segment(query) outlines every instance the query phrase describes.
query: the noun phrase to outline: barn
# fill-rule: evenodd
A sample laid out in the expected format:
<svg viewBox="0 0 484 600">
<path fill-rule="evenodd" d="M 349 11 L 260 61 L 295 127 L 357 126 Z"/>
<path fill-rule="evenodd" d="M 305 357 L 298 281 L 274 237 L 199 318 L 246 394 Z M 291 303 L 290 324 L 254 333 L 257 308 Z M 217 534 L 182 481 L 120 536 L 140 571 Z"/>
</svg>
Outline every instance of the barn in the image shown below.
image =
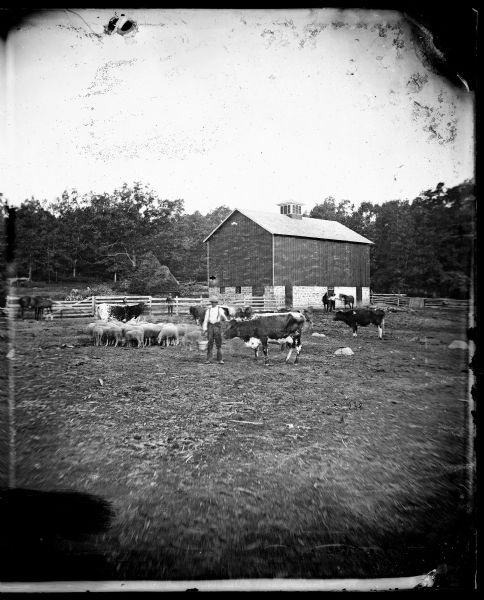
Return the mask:
<svg viewBox="0 0 484 600">
<path fill-rule="evenodd" d="M 320 305 L 324 292 L 353 295 L 358 305 L 367 305 L 370 300 L 370 282 L 369 253 L 372 242 L 338 222 L 307 217 L 302 215 L 302 204 L 291 201 L 278 204 L 280 212 L 263 212 L 236 209 L 203 240 L 207 245 L 208 287 L 229 302 L 247 295 L 262 296 L 270 303 L 275 302 L 277 306 L 301 308 L 311 305 Z"/>
</svg>

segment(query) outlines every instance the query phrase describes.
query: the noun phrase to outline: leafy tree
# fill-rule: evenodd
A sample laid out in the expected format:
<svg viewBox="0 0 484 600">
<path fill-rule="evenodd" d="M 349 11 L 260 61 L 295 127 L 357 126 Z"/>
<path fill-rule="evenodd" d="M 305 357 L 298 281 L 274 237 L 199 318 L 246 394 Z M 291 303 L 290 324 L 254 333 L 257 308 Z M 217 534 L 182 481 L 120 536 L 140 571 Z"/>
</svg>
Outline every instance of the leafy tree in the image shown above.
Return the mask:
<svg viewBox="0 0 484 600">
<path fill-rule="evenodd" d="M 16 256 L 17 272 L 24 276 L 40 278 L 46 277 L 50 279 L 59 267 L 57 250 L 58 244 L 56 222 L 55 216 L 39 201 L 33 198 L 25 200 L 17 210 L 16 223 Z"/>
<path fill-rule="evenodd" d="M 88 213 L 86 200 L 80 198 L 76 190 L 70 192 L 64 191 L 61 198 L 48 207 L 57 218 L 57 237 L 58 241 L 57 252 L 59 261 L 64 267 L 64 271 L 70 272 L 74 279 L 79 275 L 79 268 L 86 268 L 90 270 L 90 266 L 94 259 L 94 250 L 91 243 L 92 229 Z"/>
<path fill-rule="evenodd" d="M 345 225 L 349 222 L 354 211 L 354 205 L 351 204 L 349 200 L 342 200 L 337 203 L 334 197 L 328 196 L 321 204 L 317 204 L 310 212 L 309 217 L 337 221 Z"/>
</svg>

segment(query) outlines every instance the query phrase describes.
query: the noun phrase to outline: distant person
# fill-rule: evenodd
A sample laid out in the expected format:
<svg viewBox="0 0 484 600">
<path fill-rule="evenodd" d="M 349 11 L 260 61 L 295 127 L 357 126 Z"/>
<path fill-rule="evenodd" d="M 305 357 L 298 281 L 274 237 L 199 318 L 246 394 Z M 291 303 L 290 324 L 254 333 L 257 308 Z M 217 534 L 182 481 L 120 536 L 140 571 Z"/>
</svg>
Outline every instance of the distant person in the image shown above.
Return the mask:
<svg viewBox="0 0 484 600">
<path fill-rule="evenodd" d="M 212 359 L 212 354 L 214 341 L 217 349 L 217 362 L 220 364 L 224 364 L 221 347 L 222 347 L 222 321 L 227 321 L 227 318 L 223 309 L 218 304 L 218 299 L 213 295 L 209 300 L 211 306 L 206 310 L 202 328 L 203 332 L 207 332 L 208 336 L 207 357 L 206 364 L 210 364 Z"/>
<path fill-rule="evenodd" d="M 334 294 L 328 297 L 328 304 L 329 312 L 331 312 L 335 310 L 336 302 L 336 298 L 337 298 L 336 294 Z"/>
<path fill-rule="evenodd" d="M 173 315 L 173 306 L 174 300 L 170 293 L 168 295 L 166 299 L 166 302 L 168 306 L 168 315 Z"/>
</svg>

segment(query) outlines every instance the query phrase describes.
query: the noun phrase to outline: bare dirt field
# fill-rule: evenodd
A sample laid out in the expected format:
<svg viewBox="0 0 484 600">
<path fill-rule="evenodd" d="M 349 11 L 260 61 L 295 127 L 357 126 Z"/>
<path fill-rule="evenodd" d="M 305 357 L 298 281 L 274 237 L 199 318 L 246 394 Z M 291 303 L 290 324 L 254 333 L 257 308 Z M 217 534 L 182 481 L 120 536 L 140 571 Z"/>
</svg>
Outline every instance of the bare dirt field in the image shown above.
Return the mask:
<svg viewBox="0 0 484 600">
<path fill-rule="evenodd" d="M 108 501 L 113 511 L 112 523 L 103 531 L 87 537 L 34 540 L 10 552 L 2 579 L 168 579 L 398 577 L 422 574 L 440 566 L 442 586 L 472 587 L 474 570 L 469 546 L 472 535 L 467 465 L 468 352 L 447 348 L 454 339 L 466 340 L 466 314 L 426 310 L 389 313 L 383 341 L 378 339 L 376 327 L 360 328 L 356 339 L 349 327 L 318 310 L 313 329 L 326 337 L 304 334 L 300 365 L 284 364 L 285 354 L 271 344 L 268 368 L 239 340 L 224 341 L 224 365 L 204 365 L 205 354 L 179 346 L 164 348 L 94 347 L 84 331 L 89 319 L 43 321 L 15 320 L 15 357 L 11 360 L 16 400 L 17 487 L 49 491 L 73 490 L 98 496 Z M 335 349 L 351 346 L 354 356 L 336 356 Z"/>
</svg>

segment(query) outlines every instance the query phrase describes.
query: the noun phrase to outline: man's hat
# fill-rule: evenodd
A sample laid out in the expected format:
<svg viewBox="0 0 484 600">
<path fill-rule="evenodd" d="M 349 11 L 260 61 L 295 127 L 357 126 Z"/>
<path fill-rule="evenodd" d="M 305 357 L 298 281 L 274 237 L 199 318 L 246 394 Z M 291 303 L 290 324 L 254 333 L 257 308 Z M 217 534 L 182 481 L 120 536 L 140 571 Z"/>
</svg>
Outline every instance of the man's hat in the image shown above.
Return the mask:
<svg viewBox="0 0 484 600">
<path fill-rule="evenodd" d="M 212 295 L 209 299 L 209 302 L 212 303 L 212 302 L 214 303 L 218 303 L 219 301 L 217 297 L 213 296 Z"/>
</svg>

